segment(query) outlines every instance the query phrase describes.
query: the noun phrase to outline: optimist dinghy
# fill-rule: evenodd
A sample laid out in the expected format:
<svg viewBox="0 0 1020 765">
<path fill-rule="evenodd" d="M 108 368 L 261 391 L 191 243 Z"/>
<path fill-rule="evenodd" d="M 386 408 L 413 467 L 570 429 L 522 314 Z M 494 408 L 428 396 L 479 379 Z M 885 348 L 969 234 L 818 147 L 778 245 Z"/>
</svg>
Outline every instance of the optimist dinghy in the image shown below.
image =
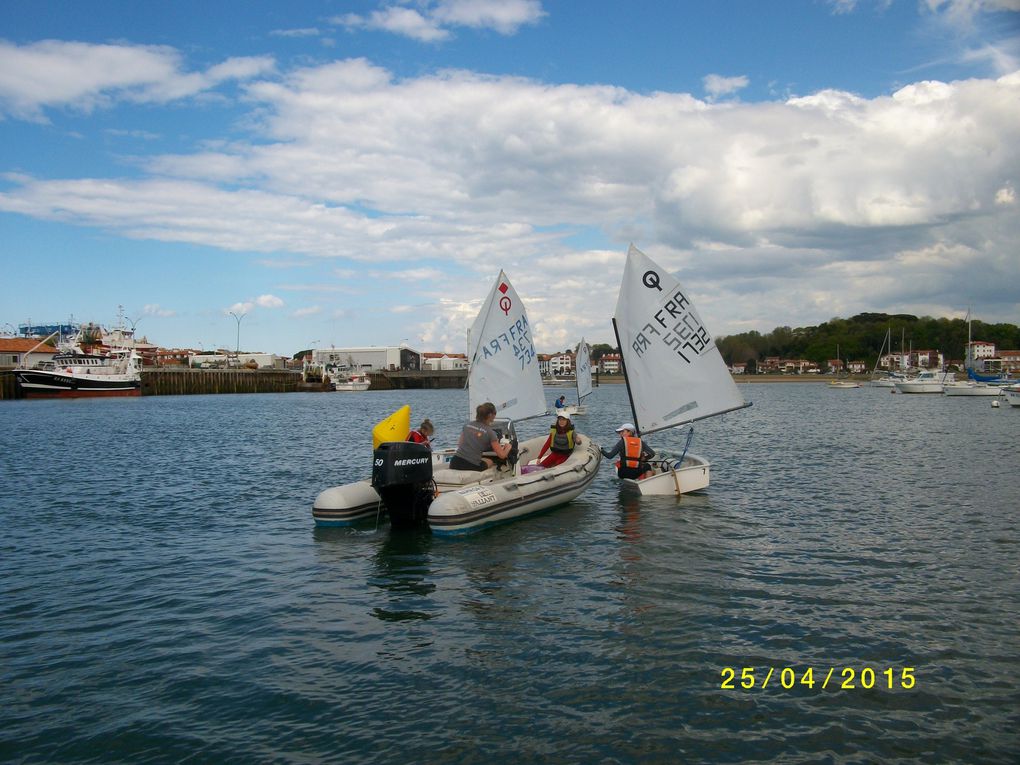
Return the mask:
<svg viewBox="0 0 1020 765">
<path fill-rule="evenodd" d="M 631 244 L 629 249 L 613 323 L 621 355 L 623 370 L 635 424 L 642 436 L 750 406 L 742 397 L 719 351 L 700 318 L 689 295 L 676 278 Z M 710 482 L 710 463 L 706 458 L 688 453 L 686 446 L 680 456 L 662 455 L 640 479 L 622 479 L 625 486 L 638 489 L 641 494 L 678 496 L 707 488 Z M 688 433 L 687 447 L 692 439 Z"/>
<path fill-rule="evenodd" d="M 591 355 L 590 348 L 582 337 L 576 351 L 576 362 L 575 381 L 578 400 L 577 405 L 567 405 L 556 410 L 557 413 L 562 412 L 572 418 L 578 415 L 587 415 L 587 407 L 584 403 L 584 398 L 592 394 Z"/>
<path fill-rule="evenodd" d="M 575 450 L 563 464 L 539 470 L 524 465 L 539 454 L 545 435 L 520 442 L 513 422 L 548 414 L 530 326 L 523 303 L 502 270 L 469 333 L 468 418 L 473 418 L 478 405 L 489 400 L 496 405 L 498 418 L 492 426 L 499 437 L 515 445 L 507 460 L 482 472 L 451 470 L 448 465 L 454 451 L 431 452 L 427 446 L 401 440 L 392 432 L 393 440 L 375 445 L 371 479 L 326 489 L 316 497 L 312 516 L 319 526 L 345 526 L 386 513 L 394 526 L 428 525 L 434 534 L 459 534 L 524 517 L 568 502 L 579 496 L 596 477 L 602 453 L 589 437 L 575 434 Z"/>
</svg>

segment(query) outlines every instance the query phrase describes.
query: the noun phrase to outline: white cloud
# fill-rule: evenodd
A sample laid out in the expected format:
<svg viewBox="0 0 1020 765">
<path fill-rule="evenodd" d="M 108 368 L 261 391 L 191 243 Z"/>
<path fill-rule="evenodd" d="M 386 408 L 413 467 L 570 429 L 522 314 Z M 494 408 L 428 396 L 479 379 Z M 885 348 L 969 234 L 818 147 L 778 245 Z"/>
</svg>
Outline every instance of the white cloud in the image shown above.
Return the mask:
<svg viewBox="0 0 1020 765">
<path fill-rule="evenodd" d="M 721 96 L 728 95 L 747 87 L 749 81 L 746 76 L 725 77 L 717 74 L 710 74 L 703 78 L 703 84 L 705 91 L 711 99 L 715 99 Z"/>
<path fill-rule="evenodd" d="M 144 316 L 164 317 L 172 317 L 176 315 L 176 312 L 172 310 L 163 308 L 157 304 L 148 304 L 143 307 L 142 314 Z"/>
<path fill-rule="evenodd" d="M 298 318 L 319 315 L 322 311 L 321 307 L 316 305 L 317 306 L 312 306 L 295 310 L 292 314 L 293 317 Z"/>
<path fill-rule="evenodd" d="M 513 35 L 524 25 L 536 23 L 546 15 L 539 0 L 437 0 L 433 2 L 419 2 L 416 8 L 393 4 L 388 4 L 366 15 L 348 14 L 331 18 L 331 23 L 351 29 L 363 29 L 389 32 L 423 42 L 440 42 L 452 37 L 451 27 L 465 27 L 475 29 L 491 29 L 503 35 Z"/>
<path fill-rule="evenodd" d="M 269 294 L 262 295 L 255 299 L 255 304 L 263 308 L 278 308 L 284 306 L 284 301 L 276 296 Z"/>
<path fill-rule="evenodd" d="M 175 49 L 157 46 L 98 45 L 86 43 L 49 40 L 22 46 L 0 40 L 0 118 L 5 114 L 22 119 L 43 120 L 45 108 L 68 107 L 87 112 L 110 105 L 121 99 L 139 102 L 163 102 L 195 95 L 231 80 L 244 80 L 269 73 L 274 65 L 271 58 L 263 57 L 229 59 L 202 72 L 183 72 L 181 56 Z"/>
<path fill-rule="evenodd" d="M 539 0 L 441 0 L 435 6 L 434 17 L 443 24 L 476 28 L 491 28 L 504 35 L 514 35 L 521 26 L 536 23 L 546 15 Z"/>
<path fill-rule="evenodd" d="M 402 80 L 362 59 L 297 70 L 245 86 L 257 134 L 197 152 L 156 158 L 139 178 L 52 179 L 9 174 L 0 195 L 0 211 L 94 227 L 132 238 L 189 243 L 287 260 L 295 256 L 336 259 L 335 283 L 276 286 L 272 289 L 347 296 L 354 286 L 342 283 L 375 271 L 400 282 L 404 305 L 435 305 L 416 333 L 449 350 L 463 350 L 463 331 L 500 267 L 505 268 L 536 319 L 540 346 L 565 347 L 580 334 L 603 336 L 627 242 L 634 242 L 703 289 L 698 307 L 723 329 L 811 323 L 839 313 L 958 303 L 960 281 L 973 284 L 985 306 L 1008 315 L 1020 293 L 1014 253 L 1020 232 L 1013 191 L 1020 182 L 1020 75 L 952 82 L 917 81 L 888 96 L 869 99 L 839 91 L 824 91 L 778 102 L 714 104 L 682 93 L 639 94 L 615 87 L 560 85 L 456 71 Z M 576 246 L 571 237 L 592 232 L 619 247 Z M 954 261 L 983 264 L 980 277 L 968 280 Z M 232 307 L 237 314 L 256 307 L 255 298 Z M 950 253 L 919 260 L 904 253 Z M 897 288 L 913 302 L 895 303 Z M 317 296 L 326 314 L 335 304 Z"/>
</svg>

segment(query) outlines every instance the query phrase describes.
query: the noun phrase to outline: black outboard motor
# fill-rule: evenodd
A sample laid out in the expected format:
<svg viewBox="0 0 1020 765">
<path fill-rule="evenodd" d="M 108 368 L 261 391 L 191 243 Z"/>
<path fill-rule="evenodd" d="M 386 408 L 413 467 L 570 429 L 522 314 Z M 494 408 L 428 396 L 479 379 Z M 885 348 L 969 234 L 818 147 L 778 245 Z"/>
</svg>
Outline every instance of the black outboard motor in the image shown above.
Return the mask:
<svg viewBox="0 0 1020 765">
<path fill-rule="evenodd" d="M 413 442 L 383 442 L 374 452 L 371 484 L 380 495 L 387 508 L 392 526 L 402 527 L 426 524 L 428 509 L 434 497 L 435 487 L 433 480 L 432 453 L 426 445 Z"/>
<path fill-rule="evenodd" d="M 515 427 L 513 421 L 508 419 L 499 418 L 494 420 L 491 426 L 497 436 L 501 440 L 505 438 L 509 440 L 512 448 L 506 459 L 507 464 L 512 468 L 516 465 L 519 455 L 519 443 Z"/>
</svg>

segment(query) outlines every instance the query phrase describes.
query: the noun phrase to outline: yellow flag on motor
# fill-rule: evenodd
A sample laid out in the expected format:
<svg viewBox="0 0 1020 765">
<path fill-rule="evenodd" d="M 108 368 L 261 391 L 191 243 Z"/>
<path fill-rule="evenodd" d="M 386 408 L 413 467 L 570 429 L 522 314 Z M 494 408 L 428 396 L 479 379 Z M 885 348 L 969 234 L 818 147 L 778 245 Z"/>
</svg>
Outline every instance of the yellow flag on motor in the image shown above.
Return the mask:
<svg viewBox="0 0 1020 765">
<path fill-rule="evenodd" d="M 373 427 L 373 449 L 378 448 L 381 443 L 386 442 L 406 440 L 410 430 L 410 419 L 411 409 L 409 405 L 405 405 Z"/>
</svg>

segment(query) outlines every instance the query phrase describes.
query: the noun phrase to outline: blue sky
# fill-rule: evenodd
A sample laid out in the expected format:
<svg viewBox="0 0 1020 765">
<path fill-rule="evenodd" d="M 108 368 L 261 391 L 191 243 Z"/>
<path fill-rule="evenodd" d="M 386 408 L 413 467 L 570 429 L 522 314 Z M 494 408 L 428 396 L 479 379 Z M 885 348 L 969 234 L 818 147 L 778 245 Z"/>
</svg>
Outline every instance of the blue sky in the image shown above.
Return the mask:
<svg viewBox="0 0 1020 765">
<path fill-rule="evenodd" d="M 119 307 L 150 341 L 169 347 L 234 347 L 239 325 L 241 348 L 289 355 L 308 347 L 407 343 L 422 350 L 463 351 L 466 331 L 501 267 L 528 306 L 540 353 L 561 350 L 578 341 L 612 342 L 611 316 L 628 243 L 632 242 L 679 276 L 714 334 L 810 325 L 866 311 L 979 318 L 1020 324 L 1020 0 L 631 2 L 520 0 L 422 0 L 418 2 L 38 2 L 0 5 L 0 328 L 73 319 L 114 324 Z"/>
</svg>

